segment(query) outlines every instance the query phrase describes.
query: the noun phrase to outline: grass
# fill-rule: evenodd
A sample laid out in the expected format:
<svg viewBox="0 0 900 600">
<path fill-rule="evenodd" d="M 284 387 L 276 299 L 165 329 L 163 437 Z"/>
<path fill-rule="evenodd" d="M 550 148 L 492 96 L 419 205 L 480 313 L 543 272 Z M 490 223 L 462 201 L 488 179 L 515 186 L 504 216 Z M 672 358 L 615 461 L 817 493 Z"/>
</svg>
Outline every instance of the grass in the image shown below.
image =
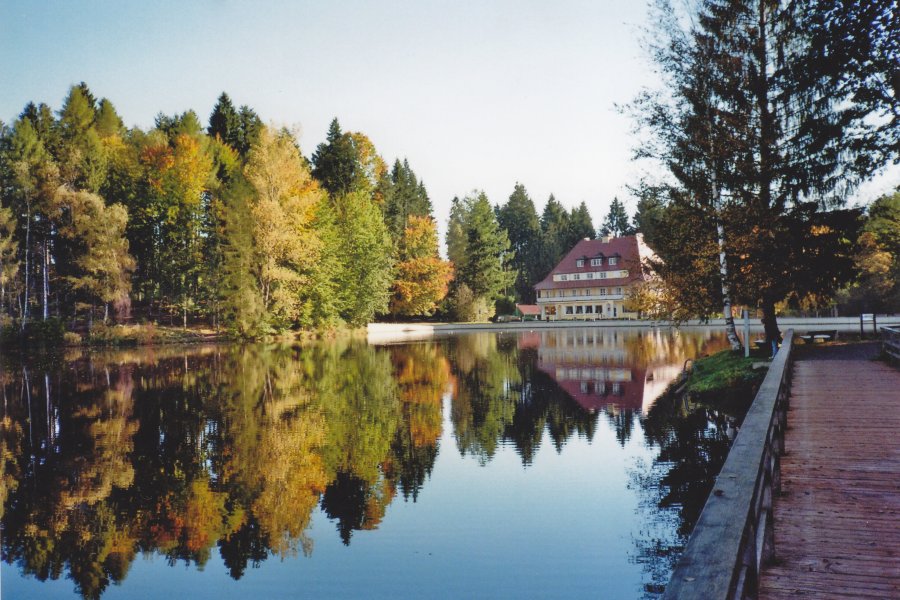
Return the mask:
<svg viewBox="0 0 900 600">
<path fill-rule="evenodd" d="M 746 358 L 741 353 L 735 353 L 730 350 L 726 350 L 710 356 L 696 360 L 684 391 L 692 395 L 707 399 L 717 396 L 724 395 L 728 396 L 753 394 L 764 378 L 766 371 L 761 369 L 753 369 L 753 364 L 758 363 L 760 359 L 752 357 Z"/>
</svg>

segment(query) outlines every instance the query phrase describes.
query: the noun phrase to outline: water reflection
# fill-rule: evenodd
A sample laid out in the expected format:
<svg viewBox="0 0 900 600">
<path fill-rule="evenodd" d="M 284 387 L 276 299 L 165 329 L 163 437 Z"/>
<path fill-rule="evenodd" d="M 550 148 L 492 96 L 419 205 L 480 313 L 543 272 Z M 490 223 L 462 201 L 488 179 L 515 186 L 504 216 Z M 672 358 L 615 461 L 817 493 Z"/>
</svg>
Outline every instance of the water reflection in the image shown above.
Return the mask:
<svg viewBox="0 0 900 600">
<path fill-rule="evenodd" d="M 593 440 L 603 414 L 623 448 L 641 425 L 647 446 L 658 449 L 658 459 L 631 474 L 640 495 L 646 528 L 635 535 L 636 561 L 645 567 L 644 590 L 655 590 L 699 511 L 689 499 L 710 483 L 734 430 L 731 416 L 652 401 L 687 358 L 720 348 L 722 339 L 705 334 L 603 329 L 574 329 L 516 334 L 477 333 L 437 341 L 375 347 L 353 340 L 300 348 L 266 345 L 144 349 L 26 361 L 5 359 L 0 376 L 4 408 L 0 422 L 0 495 L 3 524 L 2 558 L 25 575 L 42 581 L 68 577 L 83 598 L 99 598 L 111 583 L 124 582 L 138 553 L 159 554 L 171 564 L 203 566 L 217 553 L 234 580 L 269 558 L 313 554 L 310 520 L 318 509 L 332 522 L 342 543 L 350 546 L 355 532 L 378 528 L 396 496 L 415 503 L 432 474 L 449 424 L 456 452 L 487 466 L 502 447 L 513 447 L 524 467 L 532 464 L 546 438 L 558 454 L 574 438 Z"/>
</svg>

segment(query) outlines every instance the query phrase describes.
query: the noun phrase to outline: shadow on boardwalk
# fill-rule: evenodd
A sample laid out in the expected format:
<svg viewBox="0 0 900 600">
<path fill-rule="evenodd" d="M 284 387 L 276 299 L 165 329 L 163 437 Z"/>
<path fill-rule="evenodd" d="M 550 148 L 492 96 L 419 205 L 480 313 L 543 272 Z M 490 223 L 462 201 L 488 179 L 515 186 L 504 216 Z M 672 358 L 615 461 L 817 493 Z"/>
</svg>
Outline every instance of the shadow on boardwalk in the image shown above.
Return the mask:
<svg viewBox="0 0 900 600">
<path fill-rule="evenodd" d="M 782 459 L 782 493 L 775 504 L 775 562 L 762 571 L 760 598 L 900 598 L 900 415 L 900 369 L 872 359 L 879 354 L 877 342 L 797 348 L 786 439 L 786 455 Z"/>
</svg>

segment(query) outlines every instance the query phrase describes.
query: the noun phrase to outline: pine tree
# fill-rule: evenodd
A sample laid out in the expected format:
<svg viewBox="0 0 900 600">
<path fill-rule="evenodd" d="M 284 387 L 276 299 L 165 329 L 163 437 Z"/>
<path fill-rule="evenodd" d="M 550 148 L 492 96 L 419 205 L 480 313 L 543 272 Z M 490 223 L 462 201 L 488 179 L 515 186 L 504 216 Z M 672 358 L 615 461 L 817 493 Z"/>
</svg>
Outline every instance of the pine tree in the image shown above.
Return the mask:
<svg viewBox="0 0 900 600">
<path fill-rule="evenodd" d="M 468 286 L 476 296 L 492 302 L 498 299 L 515 281 L 516 271 L 510 268 L 509 263 L 513 257 L 506 233 L 498 224 L 493 210 L 485 194 L 481 192 L 476 196 L 467 198 L 468 212 L 466 220 L 466 260 L 459 268 L 460 280 Z"/>
<path fill-rule="evenodd" d="M 619 201 L 616 196 L 611 203 L 609 211 L 606 216 L 600 229 L 601 236 L 608 236 L 619 237 L 632 234 L 633 230 L 629 222 L 629 218 L 623 203 Z"/>
<path fill-rule="evenodd" d="M 579 241 L 586 238 L 591 240 L 597 236 L 586 204 L 583 200 L 578 207 L 573 209 L 570 213 L 569 220 L 569 228 L 566 245 L 569 250 Z"/>
<path fill-rule="evenodd" d="M 312 158 L 313 169 L 312 173 L 326 191 L 333 196 L 345 195 L 351 191 L 358 176 L 358 168 L 356 155 L 351 138 L 341 130 L 339 121 L 335 117 L 330 124 L 326 141 L 318 146 Z"/>
<path fill-rule="evenodd" d="M 645 95 L 636 104 L 644 124 L 657 135 L 655 142 L 647 145 L 644 152 L 666 163 L 678 184 L 668 190 L 668 203 L 681 205 L 670 212 L 693 211 L 701 220 L 694 224 L 697 234 L 713 235 L 707 260 L 711 263 L 718 259 L 726 317 L 730 317 L 729 298 L 762 309 L 765 324 L 775 326 L 775 303 L 789 296 L 802 297 L 827 291 L 842 275 L 816 291 L 808 286 L 825 284 L 823 279 L 809 276 L 811 253 L 799 251 L 816 237 L 809 234 L 825 221 L 830 228 L 853 227 L 816 210 L 839 205 L 843 192 L 860 176 L 859 165 L 869 160 L 844 142 L 844 134 L 853 135 L 862 113 L 866 113 L 864 105 L 834 92 L 834 82 L 807 68 L 807 76 L 799 76 L 795 69 L 816 55 L 803 20 L 804 11 L 795 3 L 782 2 L 705 0 L 694 16 L 695 28 L 685 33 L 671 8 L 664 4 L 654 54 L 671 88 L 668 105 Z M 673 292 L 685 296 L 698 294 L 687 271 Z M 820 235 L 824 250 L 831 238 Z M 716 297 L 706 289 L 705 296 L 711 302 Z M 707 272 L 695 263 L 693 272 Z M 667 219 L 666 227 L 679 226 Z"/>
<path fill-rule="evenodd" d="M 546 204 L 541 217 L 541 237 L 539 267 L 537 271 L 536 280 L 541 280 L 554 268 L 565 254 L 571 249 L 569 245 L 570 215 L 551 193 Z"/>
<path fill-rule="evenodd" d="M 511 265 L 518 273 L 515 285 L 517 299 L 530 304 L 536 298 L 533 286 L 537 281 L 540 253 L 541 235 L 540 222 L 533 202 L 522 184 L 517 183 L 507 203 L 497 209 L 497 218 L 500 225 L 506 232 L 511 244 L 511 249 L 514 254 Z"/>
<path fill-rule="evenodd" d="M 210 116 L 207 131 L 208 135 L 213 138 L 217 137 L 235 150 L 239 150 L 242 146 L 242 142 L 241 119 L 230 98 L 225 92 L 222 92 L 217 101 Z"/>
<path fill-rule="evenodd" d="M 104 98 L 100 102 L 96 113 L 95 122 L 95 127 L 98 133 L 102 138 L 106 138 L 114 136 L 120 136 L 124 133 L 125 127 L 113 104 L 108 99 Z"/>
<path fill-rule="evenodd" d="M 384 209 L 385 218 L 393 239 L 397 242 L 402 236 L 407 225 L 407 221 L 410 216 L 428 217 L 432 216 L 432 206 L 423 183 L 417 180 L 416 176 L 405 158 L 402 163 L 398 160 L 395 161 L 388 180 L 389 186 L 389 191 L 381 193 L 385 196 Z"/>
</svg>

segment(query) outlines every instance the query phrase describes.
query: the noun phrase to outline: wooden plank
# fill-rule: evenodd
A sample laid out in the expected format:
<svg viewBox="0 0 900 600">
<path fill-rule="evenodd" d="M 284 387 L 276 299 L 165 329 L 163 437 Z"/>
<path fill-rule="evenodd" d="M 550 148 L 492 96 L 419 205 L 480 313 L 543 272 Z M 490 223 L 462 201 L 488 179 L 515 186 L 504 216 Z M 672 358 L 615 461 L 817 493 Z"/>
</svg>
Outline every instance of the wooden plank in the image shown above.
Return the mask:
<svg viewBox="0 0 900 600">
<path fill-rule="evenodd" d="M 785 445 L 787 452 L 781 459 L 782 494 L 776 500 L 774 514 L 776 563 L 762 569 L 759 598 L 900 598 L 900 445 L 897 433 L 900 428 L 900 370 L 862 358 L 831 360 L 838 352 L 848 353 L 845 347 L 823 347 L 803 353 L 795 363 Z"/>
</svg>

